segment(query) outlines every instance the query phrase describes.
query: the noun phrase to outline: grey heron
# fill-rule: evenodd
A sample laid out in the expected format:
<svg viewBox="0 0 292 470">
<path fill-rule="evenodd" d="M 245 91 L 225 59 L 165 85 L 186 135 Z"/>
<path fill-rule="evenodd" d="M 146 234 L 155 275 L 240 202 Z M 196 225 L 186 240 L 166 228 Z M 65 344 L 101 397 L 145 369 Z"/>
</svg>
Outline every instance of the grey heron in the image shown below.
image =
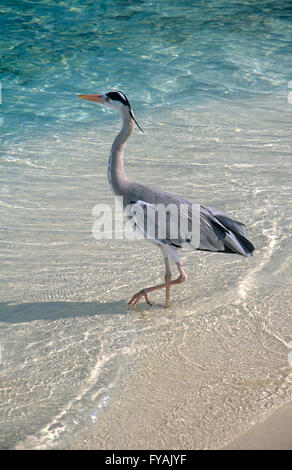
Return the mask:
<svg viewBox="0 0 292 470">
<path fill-rule="evenodd" d="M 170 220 L 166 227 L 165 236 L 160 238 L 156 236 L 149 238 L 161 248 L 165 265 L 165 282 L 154 286 L 144 288 L 133 295 L 127 305 L 134 308 L 144 296 L 147 305 L 151 305 L 148 294 L 153 291 L 166 288 L 166 307 L 170 307 L 170 287 L 182 283 L 188 279 L 178 256 L 178 249 L 187 246 L 198 250 L 225 253 L 233 253 L 244 256 L 251 256 L 254 249 L 253 245 L 244 235 L 242 223 L 234 220 L 223 212 L 206 206 L 199 205 L 199 218 L 196 218 L 199 232 L 199 241 L 197 245 L 188 237 L 180 233 L 173 238 L 170 232 Z M 124 152 L 127 141 L 133 132 L 134 122 L 143 131 L 135 119 L 132 108 L 126 96 L 120 91 L 111 91 L 105 94 L 87 95 L 77 95 L 81 98 L 92 101 L 120 112 L 123 120 L 122 128 L 114 140 L 112 146 L 108 163 L 108 180 L 114 195 L 123 197 L 123 204 L 125 208 L 135 204 L 145 209 L 152 208 L 155 212 L 157 205 L 177 207 L 180 219 L 186 221 L 188 226 L 192 215 L 193 204 L 189 201 L 178 196 L 128 180 L 124 172 L 123 161 Z M 180 274 L 176 279 L 172 279 L 172 274 L 170 268 L 170 259 L 174 261 Z M 146 236 L 147 223 L 142 230 Z M 188 208 L 182 211 L 181 207 Z M 157 234 L 157 226 L 154 233 Z M 135 216 L 133 222 L 135 226 Z"/>
</svg>

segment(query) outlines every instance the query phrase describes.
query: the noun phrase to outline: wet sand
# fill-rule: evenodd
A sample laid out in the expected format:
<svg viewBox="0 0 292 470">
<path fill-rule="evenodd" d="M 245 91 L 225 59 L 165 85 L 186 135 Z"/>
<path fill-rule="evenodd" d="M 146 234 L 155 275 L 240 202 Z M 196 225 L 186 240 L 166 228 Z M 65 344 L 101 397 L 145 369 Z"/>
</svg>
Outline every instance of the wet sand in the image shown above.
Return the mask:
<svg viewBox="0 0 292 470">
<path fill-rule="evenodd" d="M 291 450 L 292 448 L 292 402 L 291 402 L 273 413 L 262 422 L 253 426 L 245 433 L 239 436 L 229 444 L 220 450 Z"/>
</svg>

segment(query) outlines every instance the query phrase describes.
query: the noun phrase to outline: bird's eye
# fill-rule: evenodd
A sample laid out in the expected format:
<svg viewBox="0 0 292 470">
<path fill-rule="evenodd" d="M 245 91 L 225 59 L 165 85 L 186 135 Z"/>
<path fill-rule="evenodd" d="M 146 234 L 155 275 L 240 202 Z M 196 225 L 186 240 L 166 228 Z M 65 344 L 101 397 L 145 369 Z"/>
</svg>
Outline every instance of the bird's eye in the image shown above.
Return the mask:
<svg viewBox="0 0 292 470">
<path fill-rule="evenodd" d="M 109 102 L 110 100 L 107 96 L 105 99 L 106 102 Z"/>
</svg>

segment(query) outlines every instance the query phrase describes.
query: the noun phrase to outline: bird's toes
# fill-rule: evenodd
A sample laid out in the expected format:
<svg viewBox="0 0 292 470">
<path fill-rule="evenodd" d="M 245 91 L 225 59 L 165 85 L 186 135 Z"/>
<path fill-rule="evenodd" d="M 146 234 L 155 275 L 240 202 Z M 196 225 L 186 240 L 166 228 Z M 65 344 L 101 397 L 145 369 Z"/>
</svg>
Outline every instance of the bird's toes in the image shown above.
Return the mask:
<svg viewBox="0 0 292 470">
<path fill-rule="evenodd" d="M 147 305 L 152 306 L 151 302 L 150 302 L 146 291 L 144 290 L 146 289 L 143 289 L 137 293 L 132 297 L 128 303 L 128 306 L 132 308 L 135 308 L 137 304 L 138 304 L 142 297 L 144 297 L 147 304 Z"/>
</svg>

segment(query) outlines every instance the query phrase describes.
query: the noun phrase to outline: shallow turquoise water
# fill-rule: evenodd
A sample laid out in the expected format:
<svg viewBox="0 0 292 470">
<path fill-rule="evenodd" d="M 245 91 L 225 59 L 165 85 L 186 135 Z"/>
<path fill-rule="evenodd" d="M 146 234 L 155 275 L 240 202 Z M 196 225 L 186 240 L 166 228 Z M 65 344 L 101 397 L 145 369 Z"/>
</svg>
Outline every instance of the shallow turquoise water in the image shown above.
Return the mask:
<svg viewBox="0 0 292 470">
<path fill-rule="evenodd" d="M 2 136 L 0 180 L 1 252 L 0 330 L 1 448 L 125 447 L 164 448 L 215 448 L 291 398 L 291 371 L 287 359 L 287 345 L 290 338 L 291 262 L 287 254 L 291 226 L 291 107 L 287 99 L 291 71 L 291 14 L 286 2 L 165 1 L 41 2 L 0 2 L 2 103 L 0 107 Z M 76 98 L 77 93 L 103 92 L 117 87 L 126 93 L 146 134 L 134 132 L 126 152 L 126 171 L 129 177 L 226 211 L 246 224 L 248 235 L 258 250 L 251 260 L 211 254 L 181 256 L 189 279 L 182 289 L 172 289 L 173 307 L 166 315 L 162 294 L 153 295 L 153 309 L 129 312 L 124 304 L 137 289 L 160 281 L 163 276 L 161 254 L 149 247 L 118 241 L 99 243 L 92 237 L 92 210 L 97 202 L 115 204 L 106 178 L 107 159 L 112 141 L 121 124 L 119 116 Z"/>
<path fill-rule="evenodd" d="M 7 137 L 29 135 L 45 126 L 57 130 L 61 124 L 73 126 L 80 121 L 93 122 L 98 119 L 95 108 L 80 104 L 75 95 L 81 92 L 102 92 L 114 88 L 122 89 L 130 98 L 135 108 L 197 102 L 203 99 L 242 97 L 279 92 L 287 89 L 287 84 L 291 76 L 291 60 L 292 12 L 287 2 L 258 1 L 229 2 L 222 0 L 197 2 L 182 0 L 150 1 L 74 1 L 70 2 L 46 0 L 37 2 L 12 0 L 1 2 L 0 74 L 2 85 L 1 125 L 2 135 Z"/>
</svg>

